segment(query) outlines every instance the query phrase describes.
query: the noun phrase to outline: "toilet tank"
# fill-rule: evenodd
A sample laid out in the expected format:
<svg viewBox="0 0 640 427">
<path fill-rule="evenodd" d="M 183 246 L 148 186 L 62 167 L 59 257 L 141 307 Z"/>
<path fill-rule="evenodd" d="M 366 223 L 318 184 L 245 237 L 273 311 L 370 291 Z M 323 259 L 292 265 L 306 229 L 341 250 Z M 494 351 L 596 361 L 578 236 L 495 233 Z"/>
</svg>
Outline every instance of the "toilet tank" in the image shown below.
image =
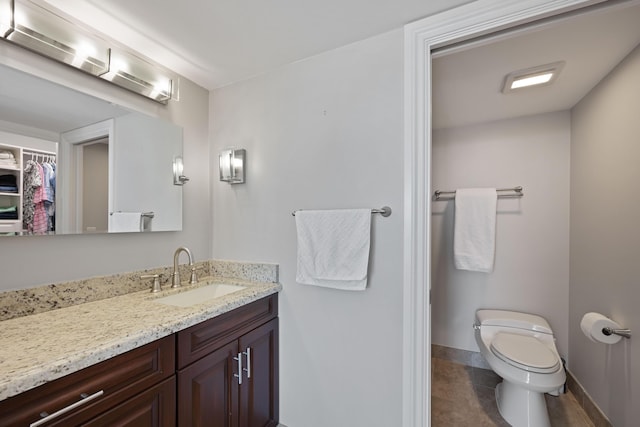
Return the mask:
<svg viewBox="0 0 640 427">
<path fill-rule="evenodd" d="M 509 328 L 513 328 L 534 331 L 540 333 L 549 334 L 553 333 L 549 324 L 543 317 L 531 314 L 504 310 L 482 309 L 476 312 L 477 323 L 482 326 L 495 326 Z"/>
</svg>

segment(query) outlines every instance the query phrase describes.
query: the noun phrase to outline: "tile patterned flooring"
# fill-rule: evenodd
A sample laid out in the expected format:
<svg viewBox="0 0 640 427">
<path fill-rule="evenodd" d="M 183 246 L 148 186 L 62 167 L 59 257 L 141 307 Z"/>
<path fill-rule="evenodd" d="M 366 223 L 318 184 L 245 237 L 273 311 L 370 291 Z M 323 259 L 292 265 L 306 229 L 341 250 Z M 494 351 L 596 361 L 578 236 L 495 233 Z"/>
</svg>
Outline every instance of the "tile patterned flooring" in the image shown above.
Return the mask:
<svg viewBox="0 0 640 427">
<path fill-rule="evenodd" d="M 510 427 L 501 417 L 496 406 L 494 393 L 495 387 L 501 380 L 497 375 L 490 370 L 469 366 L 445 359 L 433 357 L 432 361 L 431 422 L 432 427 Z M 546 395 L 547 406 L 549 411 L 552 427 L 590 427 L 594 426 L 571 392 L 555 397 Z"/>
</svg>

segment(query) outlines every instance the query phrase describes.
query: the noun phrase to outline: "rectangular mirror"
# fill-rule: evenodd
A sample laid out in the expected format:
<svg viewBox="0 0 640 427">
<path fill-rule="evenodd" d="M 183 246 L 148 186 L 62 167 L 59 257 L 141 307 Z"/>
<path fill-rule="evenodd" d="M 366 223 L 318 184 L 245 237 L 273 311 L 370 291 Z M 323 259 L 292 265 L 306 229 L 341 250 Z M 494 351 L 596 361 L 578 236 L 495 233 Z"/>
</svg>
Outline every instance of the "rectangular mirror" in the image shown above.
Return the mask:
<svg viewBox="0 0 640 427">
<path fill-rule="evenodd" d="M 182 128 L 166 121 L 130 110 L 0 64 L 0 235 L 59 234 L 177 231 L 182 229 L 182 185 L 174 185 L 174 161 L 182 156 Z"/>
</svg>

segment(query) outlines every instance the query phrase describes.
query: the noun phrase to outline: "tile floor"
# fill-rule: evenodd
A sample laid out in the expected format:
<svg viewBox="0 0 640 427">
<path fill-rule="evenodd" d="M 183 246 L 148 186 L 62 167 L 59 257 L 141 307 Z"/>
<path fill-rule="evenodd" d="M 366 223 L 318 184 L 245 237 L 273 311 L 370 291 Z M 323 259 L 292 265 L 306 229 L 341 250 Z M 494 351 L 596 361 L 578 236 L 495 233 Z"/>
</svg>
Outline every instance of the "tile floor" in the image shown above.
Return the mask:
<svg viewBox="0 0 640 427">
<path fill-rule="evenodd" d="M 490 370 L 469 366 L 445 359 L 432 357 L 432 394 L 431 398 L 432 410 L 432 427 L 510 427 L 501 417 L 496 406 L 494 394 L 495 386 L 500 382 L 500 378 Z M 593 427 L 593 423 L 589 419 L 572 394 L 568 392 L 557 397 L 546 396 L 552 427 Z"/>
</svg>

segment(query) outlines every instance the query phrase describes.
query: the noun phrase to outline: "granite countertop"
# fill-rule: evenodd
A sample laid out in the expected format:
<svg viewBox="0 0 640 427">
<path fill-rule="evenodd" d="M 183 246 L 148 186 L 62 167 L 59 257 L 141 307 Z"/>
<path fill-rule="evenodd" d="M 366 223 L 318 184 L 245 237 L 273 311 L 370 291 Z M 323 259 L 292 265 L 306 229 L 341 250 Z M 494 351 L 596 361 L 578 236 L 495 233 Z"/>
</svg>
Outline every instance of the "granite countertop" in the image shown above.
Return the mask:
<svg viewBox="0 0 640 427">
<path fill-rule="evenodd" d="M 283 287 L 278 283 L 257 282 L 209 277 L 200 279 L 199 284 L 185 285 L 179 289 L 172 289 L 153 294 L 147 290 L 8 320 L 0 321 L 0 401 L 7 398 L 133 349 L 244 305 L 280 291 Z M 202 286 L 212 282 L 243 285 L 247 288 L 210 301 L 184 308 L 153 302 L 158 298 Z"/>
</svg>

